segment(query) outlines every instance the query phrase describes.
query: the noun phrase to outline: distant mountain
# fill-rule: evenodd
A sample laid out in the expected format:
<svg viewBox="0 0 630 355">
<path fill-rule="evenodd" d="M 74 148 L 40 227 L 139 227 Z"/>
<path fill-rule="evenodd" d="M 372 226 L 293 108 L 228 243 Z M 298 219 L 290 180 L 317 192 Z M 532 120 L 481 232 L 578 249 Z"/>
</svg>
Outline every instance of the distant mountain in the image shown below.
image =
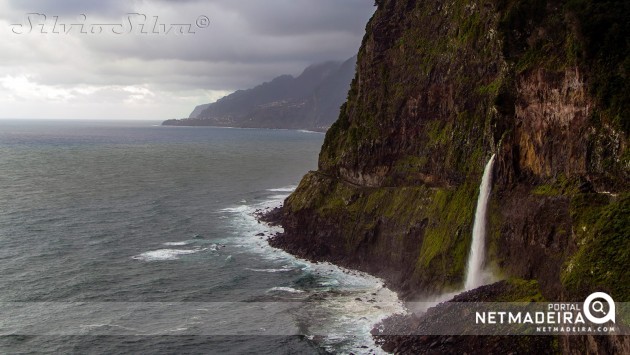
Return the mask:
<svg viewBox="0 0 630 355">
<path fill-rule="evenodd" d="M 212 104 L 204 104 L 196 106 L 192 113 L 190 114 L 189 118 L 198 118 L 201 113 L 211 105 Z"/>
<path fill-rule="evenodd" d="M 304 129 L 326 131 L 338 117 L 341 105 L 345 102 L 355 70 L 356 56 L 344 62 L 327 62 L 309 66 L 297 77 L 283 75 L 251 89 L 237 91 L 213 103 L 197 106 L 187 119 L 165 121 L 162 125 L 185 126 L 218 126 L 227 127 Z"/>
</svg>

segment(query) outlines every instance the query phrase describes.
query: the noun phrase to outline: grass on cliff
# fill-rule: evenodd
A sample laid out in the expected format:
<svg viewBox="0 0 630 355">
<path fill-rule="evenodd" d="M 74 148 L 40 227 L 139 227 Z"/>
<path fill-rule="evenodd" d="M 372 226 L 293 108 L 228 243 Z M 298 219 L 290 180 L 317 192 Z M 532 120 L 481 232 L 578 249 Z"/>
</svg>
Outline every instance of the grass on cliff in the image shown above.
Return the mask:
<svg viewBox="0 0 630 355">
<path fill-rule="evenodd" d="M 390 243 L 397 245 L 405 245 L 404 238 L 409 238 L 415 227 L 422 225 L 421 240 L 418 245 L 416 264 L 413 279 L 420 284 L 429 284 L 438 289 L 458 289 L 463 281 L 471 238 L 474 209 L 478 192 L 477 181 L 465 184 L 457 188 L 430 188 L 424 185 L 389 188 L 359 188 L 317 173 L 311 173 L 305 177 L 295 193 L 291 195 L 287 201 L 287 206 L 294 213 L 306 210 L 336 224 L 341 243 L 349 254 L 367 245 L 370 249 L 369 253 L 376 255 L 387 255 L 396 259 L 402 256 L 390 254 L 394 252 L 407 252 L 389 250 Z M 383 231 L 378 225 L 386 225 L 395 229 Z M 386 237 L 379 235 L 384 232 Z"/>
<path fill-rule="evenodd" d="M 609 204 L 608 197 L 600 194 L 582 194 L 574 196 L 571 206 L 574 223 L 574 231 L 577 237 L 579 251 L 568 261 L 562 276 L 562 282 L 569 292 L 576 297 L 583 297 L 595 291 L 607 291 L 618 302 L 630 302 L 630 274 L 627 269 L 630 264 L 630 194 L 626 193 Z"/>
<path fill-rule="evenodd" d="M 573 196 L 579 193 L 579 188 L 581 181 L 575 179 L 567 178 L 565 175 L 561 174 L 553 180 L 545 184 L 539 185 L 533 188 L 532 192 L 534 195 L 545 196 L 558 196 L 562 195 L 569 196 Z"/>
<path fill-rule="evenodd" d="M 431 270 L 439 271 L 447 278 L 453 280 L 462 280 L 471 241 L 472 222 L 474 218 L 474 208 L 477 192 L 477 185 L 467 184 L 455 190 L 438 189 L 435 194 L 429 206 L 427 216 L 431 222 L 427 227 L 416 267 L 417 272 L 421 273 Z"/>
</svg>

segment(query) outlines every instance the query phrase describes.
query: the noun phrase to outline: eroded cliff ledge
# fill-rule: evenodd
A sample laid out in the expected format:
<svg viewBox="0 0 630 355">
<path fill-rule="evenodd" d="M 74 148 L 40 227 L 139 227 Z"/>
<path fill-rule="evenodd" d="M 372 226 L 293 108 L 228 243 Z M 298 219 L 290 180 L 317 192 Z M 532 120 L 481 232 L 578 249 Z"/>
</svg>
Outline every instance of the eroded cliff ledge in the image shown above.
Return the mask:
<svg viewBox="0 0 630 355">
<path fill-rule="evenodd" d="M 627 145 L 630 59 L 626 34 L 630 32 L 628 2 L 554 1 L 457 1 L 378 0 L 378 9 L 368 25 L 358 58 L 357 72 L 339 119 L 328 132 L 320 155 L 319 170 L 306 175 L 295 192 L 287 199 L 280 218 L 286 232 L 271 243 L 309 259 L 330 261 L 381 275 L 406 298 L 462 288 L 471 235 L 475 204 L 483 168 L 492 153 L 498 154 L 489 221 L 489 266 L 498 275 L 538 281 L 544 297 L 551 300 L 579 300 L 595 290 L 610 292 L 617 301 L 630 301 L 630 274 L 623 268 L 630 263 L 630 156 Z"/>
</svg>

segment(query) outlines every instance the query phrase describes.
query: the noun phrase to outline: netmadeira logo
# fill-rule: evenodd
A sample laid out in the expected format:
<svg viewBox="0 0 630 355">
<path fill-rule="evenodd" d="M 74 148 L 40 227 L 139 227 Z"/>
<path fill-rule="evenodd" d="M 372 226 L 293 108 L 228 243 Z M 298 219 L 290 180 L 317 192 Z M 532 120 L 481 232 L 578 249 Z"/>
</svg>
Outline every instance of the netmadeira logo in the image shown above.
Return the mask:
<svg viewBox="0 0 630 355">
<path fill-rule="evenodd" d="M 616 312 L 615 303 L 611 296 L 605 293 L 601 292 L 597 292 L 592 294 L 585 300 L 584 305 L 584 314 L 589 321 L 595 324 L 604 324 L 609 322 L 616 323 Z M 608 305 L 608 310 L 606 313 L 604 304 L 597 299 L 603 299 Z M 600 317 L 595 316 L 600 314 L 604 315 Z M 593 312 L 596 314 L 594 316 Z"/>
<path fill-rule="evenodd" d="M 475 317 L 477 325 L 530 325 L 536 328 L 533 332 L 540 333 L 573 334 L 608 334 L 616 332 L 616 307 L 613 298 L 604 292 L 596 292 L 587 297 L 583 303 L 538 303 L 523 309 L 516 307 L 506 307 L 507 309 L 499 311 L 477 311 Z"/>
</svg>

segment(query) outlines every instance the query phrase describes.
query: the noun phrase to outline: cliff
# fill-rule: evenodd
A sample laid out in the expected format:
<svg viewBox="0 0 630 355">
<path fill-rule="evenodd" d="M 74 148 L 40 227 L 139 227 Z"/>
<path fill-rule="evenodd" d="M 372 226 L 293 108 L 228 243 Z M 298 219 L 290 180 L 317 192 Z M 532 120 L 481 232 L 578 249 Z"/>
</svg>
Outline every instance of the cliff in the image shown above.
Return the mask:
<svg viewBox="0 0 630 355">
<path fill-rule="evenodd" d="M 251 89 L 238 91 L 223 98 L 214 103 L 197 106 L 188 119 L 164 121 L 163 125 L 187 126 L 215 126 L 249 128 L 266 128 L 305 129 L 321 131 L 327 130 L 339 115 L 339 109 L 345 100 L 355 70 L 356 56 L 344 62 L 328 62 L 309 66 L 297 77 L 283 75 Z"/>
<path fill-rule="evenodd" d="M 308 172 L 279 215 L 286 232 L 270 243 L 308 259 L 326 260 L 379 275 L 406 298 L 462 288 L 476 202 L 483 167 L 493 153 L 497 155 L 489 222 L 488 265 L 499 276 L 537 281 L 546 300 L 582 300 L 593 291 L 608 291 L 618 302 L 630 301 L 630 274 L 623 268 L 630 263 L 630 155 L 628 147 L 630 85 L 628 41 L 630 5 L 622 1 L 597 2 L 585 0 L 553 1 L 519 1 L 515 0 L 459 1 L 378 0 L 378 9 L 368 24 L 350 91 L 337 121 L 328 131 L 320 156 L 318 171 Z M 577 344 L 563 344 L 565 352 L 579 349 L 593 339 Z"/>
</svg>

